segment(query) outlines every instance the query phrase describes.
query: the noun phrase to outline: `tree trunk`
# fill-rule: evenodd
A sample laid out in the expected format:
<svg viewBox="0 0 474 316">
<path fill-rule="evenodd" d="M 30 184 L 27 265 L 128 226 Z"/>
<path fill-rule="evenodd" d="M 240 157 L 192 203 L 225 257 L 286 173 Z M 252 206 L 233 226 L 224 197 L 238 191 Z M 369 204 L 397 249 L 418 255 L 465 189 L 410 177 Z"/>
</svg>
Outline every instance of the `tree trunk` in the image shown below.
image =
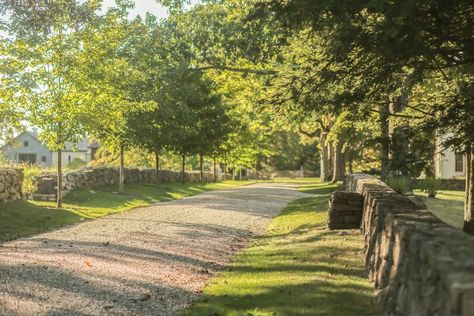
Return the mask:
<svg viewBox="0 0 474 316">
<path fill-rule="evenodd" d="M 233 167 L 232 170 L 232 180 L 235 181 L 235 167 Z"/>
<path fill-rule="evenodd" d="M 256 179 L 258 182 L 259 178 L 259 173 L 258 164 L 258 160 L 255 165 L 256 175 Z"/>
<path fill-rule="evenodd" d="M 409 160 L 409 137 L 410 127 L 408 121 L 402 121 L 402 124 L 396 126 L 393 124 L 393 120 L 389 120 L 390 152 L 389 150 L 390 170 L 396 175 L 406 178 L 409 186 L 409 191 L 412 192 L 412 164 Z M 408 98 L 405 94 L 396 98 L 390 105 L 390 112 L 394 114 L 403 111 L 408 104 Z"/>
<path fill-rule="evenodd" d="M 330 181 L 334 178 L 333 177 L 335 170 L 334 171 L 335 156 L 335 146 L 333 141 L 332 141 L 328 143 L 328 147 L 327 149 L 329 158 L 328 161 L 328 179 L 325 181 Z"/>
<path fill-rule="evenodd" d="M 118 191 L 119 193 L 123 193 L 124 192 L 125 184 L 125 179 L 124 160 L 124 146 L 122 145 L 120 145 L 120 158 L 119 177 L 119 187 Z"/>
<path fill-rule="evenodd" d="M 223 179 L 225 182 L 227 175 L 227 166 L 226 155 L 224 152 L 224 162 L 223 166 L 224 170 L 223 170 L 224 172 Z"/>
<path fill-rule="evenodd" d="M 216 162 L 216 158 L 214 157 L 213 161 L 214 177 L 214 182 L 217 182 L 217 169 Z"/>
<path fill-rule="evenodd" d="M 464 218 L 464 222 L 463 231 L 469 234 L 474 235 L 474 205 L 473 201 L 474 195 L 474 144 L 471 144 L 467 151 L 466 160 L 466 180 L 465 195 Z"/>
<path fill-rule="evenodd" d="M 239 181 L 243 180 L 242 179 L 242 168 L 239 168 Z"/>
<path fill-rule="evenodd" d="M 344 181 L 345 175 L 345 163 L 344 156 L 342 151 L 344 144 L 344 142 L 340 141 L 334 145 L 334 151 L 333 149 L 334 154 L 333 163 L 333 172 L 332 183 L 335 183 L 339 181 Z"/>
<path fill-rule="evenodd" d="M 349 175 L 353 173 L 353 149 L 348 146 L 344 154 L 345 156 L 345 161 L 348 166 Z"/>
<path fill-rule="evenodd" d="M 320 141 L 320 176 L 321 182 L 327 182 L 329 179 L 329 157 L 326 143 L 327 137 L 327 133 L 325 132 L 321 132 Z"/>
<path fill-rule="evenodd" d="M 381 134 L 380 138 L 381 152 L 381 180 L 386 181 L 389 174 L 389 155 L 390 147 L 389 124 L 389 110 L 390 104 L 388 100 L 387 103 L 382 104 L 380 107 L 380 114 L 379 114 Z"/>
<path fill-rule="evenodd" d="M 204 181 L 203 168 L 203 156 L 204 155 L 200 154 L 200 182 L 203 182 Z"/>
<path fill-rule="evenodd" d="M 58 152 L 57 172 L 57 208 L 62 208 L 63 202 L 63 194 L 62 187 L 63 183 L 62 178 L 62 151 L 61 148 Z"/>
<path fill-rule="evenodd" d="M 181 177 L 181 181 L 184 185 L 186 179 L 185 178 L 185 162 L 186 156 L 184 153 L 182 156 L 182 160 Z"/>
<path fill-rule="evenodd" d="M 161 182 L 159 181 L 160 161 L 160 157 L 159 152 L 155 152 L 155 179 L 157 183 Z"/>
</svg>

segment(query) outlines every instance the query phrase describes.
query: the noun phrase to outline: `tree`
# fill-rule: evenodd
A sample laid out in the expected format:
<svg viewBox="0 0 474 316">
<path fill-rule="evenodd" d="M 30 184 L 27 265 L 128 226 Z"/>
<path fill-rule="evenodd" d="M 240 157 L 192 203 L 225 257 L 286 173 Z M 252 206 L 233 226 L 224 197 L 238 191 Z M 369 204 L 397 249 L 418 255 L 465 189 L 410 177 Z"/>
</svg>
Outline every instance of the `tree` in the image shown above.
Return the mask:
<svg viewBox="0 0 474 316">
<path fill-rule="evenodd" d="M 230 133 L 234 130 L 234 126 L 235 122 L 232 121 L 228 114 L 220 96 L 216 95 L 212 95 L 209 99 L 206 105 L 201 108 L 198 112 L 197 118 L 198 120 L 196 124 L 198 139 L 196 139 L 197 146 L 197 153 L 199 154 L 200 162 L 200 177 L 201 183 L 204 179 L 203 174 L 203 160 L 205 155 L 213 155 L 229 138 Z"/>
<path fill-rule="evenodd" d="M 79 6 L 73 1 L 60 1 L 52 3 L 44 3 L 41 8 L 30 9 L 21 5 L 13 7 L 14 14 L 8 31 L 16 36 L 6 43 L 6 55 L 12 71 L 8 72 L 10 94 L 15 96 L 16 105 L 27 116 L 30 123 L 40 128 L 39 138 L 47 145 L 50 150 L 57 152 L 57 208 L 62 207 L 62 149 L 67 142 L 76 142 L 85 136 L 87 124 L 94 115 L 94 108 L 90 105 L 93 98 L 92 94 L 81 90 L 77 83 L 84 79 L 81 75 L 76 72 L 79 62 L 77 56 L 82 47 L 82 34 L 88 26 L 88 20 L 92 18 L 96 7 L 89 2 Z M 18 25 L 29 25 L 28 34 Z"/>
<path fill-rule="evenodd" d="M 112 9 L 97 22 L 87 35 L 87 40 L 80 55 L 82 61 L 80 71 L 86 79 L 82 84 L 83 89 L 94 93 L 94 105 L 97 110 L 97 115 L 89 125 L 89 132 L 103 144 L 120 152 L 119 178 L 119 193 L 124 193 L 125 181 L 124 153 L 127 148 L 136 145 L 129 122 L 132 115 L 152 111 L 157 103 L 144 97 L 137 91 L 144 80 L 144 73 L 134 65 L 133 53 L 135 49 L 134 32 L 142 26 L 138 23 L 130 22 L 126 19 L 126 6 L 118 9 Z"/>
</svg>

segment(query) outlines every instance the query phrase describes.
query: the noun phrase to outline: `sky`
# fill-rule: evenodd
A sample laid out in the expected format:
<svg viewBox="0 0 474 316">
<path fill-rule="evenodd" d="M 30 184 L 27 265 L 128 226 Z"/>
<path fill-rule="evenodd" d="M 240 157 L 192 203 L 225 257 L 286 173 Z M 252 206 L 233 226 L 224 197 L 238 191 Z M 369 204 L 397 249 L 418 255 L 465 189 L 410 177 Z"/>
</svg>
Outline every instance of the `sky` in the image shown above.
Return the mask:
<svg viewBox="0 0 474 316">
<path fill-rule="evenodd" d="M 164 18 L 168 16 L 167 9 L 159 4 L 154 0 L 135 0 L 135 8 L 129 11 L 129 16 L 131 19 L 139 15 L 145 17 L 146 11 L 151 13 L 159 18 Z M 115 5 L 115 0 L 104 0 L 103 3 L 104 9 L 108 8 Z"/>
</svg>

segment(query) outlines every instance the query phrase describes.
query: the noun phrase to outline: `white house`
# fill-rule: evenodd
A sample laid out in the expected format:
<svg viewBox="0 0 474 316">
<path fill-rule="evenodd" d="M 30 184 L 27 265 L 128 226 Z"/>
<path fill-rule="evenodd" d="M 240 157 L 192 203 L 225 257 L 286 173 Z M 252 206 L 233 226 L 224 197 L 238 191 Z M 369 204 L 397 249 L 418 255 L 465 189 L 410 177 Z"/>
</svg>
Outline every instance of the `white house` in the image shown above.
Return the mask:
<svg viewBox="0 0 474 316">
<path fill-rule="evenodd" d="M 456 153 L 453 149 L 449 148 L 444 150 L 441 145 L 441 140 L 438 140 L 438 143 L 436 147 L 436 153 L 434 158 L 435 172 L 435 177 L 443 179 L 449 179 L 464 178 L 466 174 L 466 158 L 464 153 Z"/>
<path fill-rule="evenodd" d="M 38 135 L 34 132 L 25 131 L 14 138 L 12 142 L 2 147 L 0 150 L 5 157 L 11 160 L 19 162 L 25 162 L 47 166 L 52 166 L 57 164 L 58 158 L 57 152 L 52 152 L 38 140 Z M 91 143 L 86 140 L 84 140 L 75 144 L 67 143 L 62 152 L 62 161 L 63 165 L 67 165 L 76 159 L 80 159 L 85 162 L 89 162 L 94 159 L 94 155 L 98 147 L 98 143 Z"/>
</svg>

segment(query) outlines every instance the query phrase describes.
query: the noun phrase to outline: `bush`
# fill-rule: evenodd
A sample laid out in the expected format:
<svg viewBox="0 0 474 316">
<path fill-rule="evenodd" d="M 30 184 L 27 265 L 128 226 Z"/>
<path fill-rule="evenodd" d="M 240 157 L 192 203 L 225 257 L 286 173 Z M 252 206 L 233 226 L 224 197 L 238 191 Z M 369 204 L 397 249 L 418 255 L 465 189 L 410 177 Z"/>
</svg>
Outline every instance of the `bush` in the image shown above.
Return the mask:
<svg viewBox="0 0 474 316">
<path fill-rule="evenodd" d="M 73 170 L 78 169 L 87 165 L 87 163 L 83 160 L 79 158 L 74 158 L 67 166 L 68 169 Z"/>
<path fill-rule="evenodd" d="M 421 189 L 424 193 L 428 194 L 429 197 L 434 198 L 435 198 L 437 194 L 441 187 L 441 180 L 436 178 L 424 178 L 426 179 L 419 180 L 417 184 L 417 189 Z"/>
<path fill-rule="evenodd" d="M 390 187 L 398 193 L 400 194 L 404 194 L 411 193 L 410 180 L 409 178 L 400 176 L 394 176 L 389 178 L 388 177 L 387 183 Z"/>
<path fill-rule="evenodd" d="M 37 191 L 37 185 L 35 179 L 35 178 L 41 174 L 42 170 L 43 169 L 36 166 L 26 166 L 23 168 L 24 178 L 22 188 L 23 194 L 28 195 L 30 195 Z"/>
</svg>

